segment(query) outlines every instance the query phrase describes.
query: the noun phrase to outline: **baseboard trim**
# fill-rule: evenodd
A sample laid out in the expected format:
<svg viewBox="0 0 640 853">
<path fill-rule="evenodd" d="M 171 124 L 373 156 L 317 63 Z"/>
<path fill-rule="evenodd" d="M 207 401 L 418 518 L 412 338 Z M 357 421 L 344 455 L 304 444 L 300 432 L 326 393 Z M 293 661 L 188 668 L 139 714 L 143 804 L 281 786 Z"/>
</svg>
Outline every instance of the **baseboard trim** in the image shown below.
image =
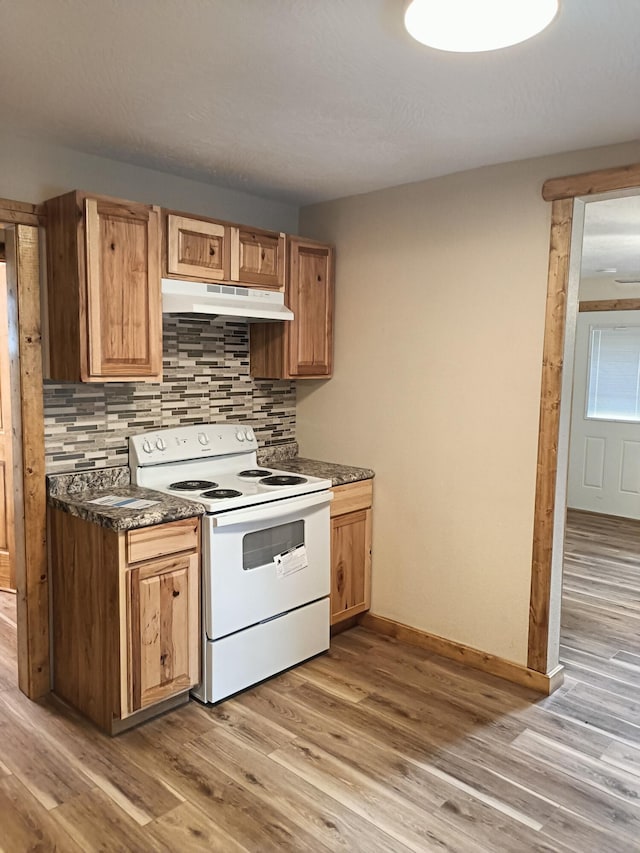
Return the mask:
<svg viewBox="0 0 640 853">
<path fill-rule="evenodd" d="M 549 673 L 545 674 L 508 660 L 457 642 L 411 627 L 390 619 L 370 613 L 366 613 L 358 619 L 361 626 L 372 631 L 424 649 L 465 664 L 470 667 L 504 679 L 510 682 L 525 686 L 548 696 L 561 686 L 564 680 L 564 668 L 560 665 Z"/>
<path fill-rule="evenodd" d="M 354 616 L 331 625 L 330 632 L 331 637 L 335 636 L 343 632 L 351 629 L 357 626 L 359 623 L 360 615 Z"/>
</svg>

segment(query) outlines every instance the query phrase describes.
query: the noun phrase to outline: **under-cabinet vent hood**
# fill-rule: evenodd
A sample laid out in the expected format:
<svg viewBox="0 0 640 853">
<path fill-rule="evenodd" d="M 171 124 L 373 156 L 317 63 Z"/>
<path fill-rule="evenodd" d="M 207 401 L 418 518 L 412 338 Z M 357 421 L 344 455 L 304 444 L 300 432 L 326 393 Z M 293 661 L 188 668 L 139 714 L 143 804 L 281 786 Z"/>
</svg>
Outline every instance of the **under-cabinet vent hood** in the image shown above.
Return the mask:
<svg viewBox="0 0 640 853">
<path fill-rule="evenodd" d="M 284 293 L 224 284 L 211 284 L 162 278 L 162 297 L 163 313 L 185 316 L 202 315 L 226 317 L 256 321 L 293 320 L 294 314 L 284 305 Z"/>
</svg>

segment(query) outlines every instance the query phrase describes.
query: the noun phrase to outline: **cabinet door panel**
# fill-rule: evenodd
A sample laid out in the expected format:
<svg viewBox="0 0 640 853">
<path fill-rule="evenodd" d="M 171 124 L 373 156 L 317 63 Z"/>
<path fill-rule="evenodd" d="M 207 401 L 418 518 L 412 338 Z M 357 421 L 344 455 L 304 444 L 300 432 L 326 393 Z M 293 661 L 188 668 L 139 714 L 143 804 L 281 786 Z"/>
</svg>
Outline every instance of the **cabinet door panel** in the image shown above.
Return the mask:
<svg viewBox="0 0 640 853">
<path fill-rule="evenodd" d="M 129 711 L 133 712 L 196 684 L 199 679 L 198 644 L 199 634 L 198 603 L 198 555 L 187 555 L 174 560 L 151 564 L 130 571 L 129 680 Z"/>
<path fill-rule="evenodd" d="M 293 240 L 291 244 L 289 294 L 288 305 L 296 316 L 289 330 L 289 372 L 291 376 L 330 376 L 332 367 L 333 281 L 333 252 L 331 248 Z"/>
<path fill-rule="evenodd" d="M 281 234 L 271 233 L 248 229 L 238 228 L 232 228 L 231 270 L 231 280 L 246 284 L 254 284 L 266 289 L 280 289 L 284 288 L 285 272 L 285 236 Z"/>
<path fill-rule="evenodd" d="M 168 214 L 167 219 L 167 270 L 169 274 L 179 275 L 204 281 L 215 281 L 228 280 L 230 274 L 229 259 L 229 250 L 230 236 L 229 227 L 221 223 L 216 223 Z"/>
<path fill-rule="evenodd" d="M 331 593 L 331 625 L 335 623 L 367 610 L 370 605 L 370 558 L 371 536 L 371 509 L 346 514 L 333 518 L 331 524 L 331 564 L 332 570 Z"/>
<path fill-rule="evenodd" d="M 90 198 L 85 200 L 87 276 L 87 326 L 89 341 L 89 377 L 161 376 L 161 318 L 159 264 L 159 219 L 157 210 L 141 205 L 131 205 Z"/>
</svg>

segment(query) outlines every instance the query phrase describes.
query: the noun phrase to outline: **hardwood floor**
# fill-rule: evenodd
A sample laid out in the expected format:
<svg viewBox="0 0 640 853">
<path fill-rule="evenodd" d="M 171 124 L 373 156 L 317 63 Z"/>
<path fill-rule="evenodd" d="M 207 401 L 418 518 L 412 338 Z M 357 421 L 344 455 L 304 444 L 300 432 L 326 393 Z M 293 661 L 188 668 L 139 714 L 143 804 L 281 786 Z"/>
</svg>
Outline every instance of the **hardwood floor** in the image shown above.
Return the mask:
<svg viewBox="0 0 640 853">
<path fill-rule="evenodd" d="M 108 739 L 54 698 L 33 705 L 16 689 L 13 599 L 0 595 L 0 848 L 8 853 L 27 851 L 251 851 L 360 851 L 390 853 L 405 851 L 558 851 L 640 851 L 640 559 L 640 525 L 572 514 L 568 533 L 562 657 L 569 673 L 565 685 L 548 699 L 437 656 L 357 628 L 332 639 L 332 652 L 211 709 L 193 703 L 114 739 Z"/>
</svg>

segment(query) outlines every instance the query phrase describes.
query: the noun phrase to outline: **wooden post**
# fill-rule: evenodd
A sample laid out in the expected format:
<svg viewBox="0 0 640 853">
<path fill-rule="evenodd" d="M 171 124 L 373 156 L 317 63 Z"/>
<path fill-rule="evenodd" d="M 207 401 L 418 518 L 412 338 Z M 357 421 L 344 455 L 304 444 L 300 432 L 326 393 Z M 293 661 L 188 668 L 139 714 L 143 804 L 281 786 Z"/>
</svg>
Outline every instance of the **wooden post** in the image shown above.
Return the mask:
<svg viewBox="0 0 640 853">
<path fill-rule="evenodd" d="M 30 698 L 37 699 L 50 691 L 49 634 L 49 593 L 46 542 L 46 497 L 44 451 L 44 431 L 38 228 L 30 225 L 17 224 L 6 234 L 11 235 L 12 251 L 8 251 L 8 304 L 10 348 L 12 367 L 12 414 L 16 439 L 14 443 L 14 472 L 18 655 L 19 688 Z"/>
</svg>

